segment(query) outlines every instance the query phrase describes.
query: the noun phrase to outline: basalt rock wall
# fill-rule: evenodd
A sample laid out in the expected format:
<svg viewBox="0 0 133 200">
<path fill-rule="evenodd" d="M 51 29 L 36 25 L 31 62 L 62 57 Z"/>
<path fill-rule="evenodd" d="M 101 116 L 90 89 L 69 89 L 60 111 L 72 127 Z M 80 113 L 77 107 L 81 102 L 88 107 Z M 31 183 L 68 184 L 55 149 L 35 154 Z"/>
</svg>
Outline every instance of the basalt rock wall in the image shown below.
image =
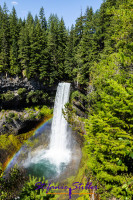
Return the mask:
<svg viewBox="0 0 133 200">
<path fill-rule="evenodd" d="M 28 80 L 27 78 L 19 78 L 18 76 L 12 77 L 6 77 L 1 75 L 0 78 L 0 108 L 3 109 L 22 109 L 25 107 L 29 107 L 33 105 L 37 105 L 38 103 L 43 105 L 47 105 L 48 104 L 51 108 L 53 105 L 54 99 L 56 91 L 57 86 L 56 85 L 52 87 L 42 85 L 44 84 L 37 80 L 31 79 L 32 80 Z M 23 93 L 19 96 L 18 91 L 20 89 L 25 89 L 25 92 Z M 32 100 L 35 96 L 36 100 L 38 97 L 38 101 Z M 27 102 L 26 99 L 28 95 L 29 99 Z M 42 97 L 43 95 L 44 93 L 46 97 Z M 32 93 L 29 92 L 33 91 L 32 92 Z M 38 92 L 41 91 L 41 93 Z"/>
<path fill-rule="evenodd" d="M 2 76 L 0 76 L 0 92 L 4 93 L 5 92 L 10 91 L 8 90 L 13 91 L 18 90 L 20 88 L 26 88 L 28 91 L 33 90 L 41 90 L 45 89 L 45 88 L 42 83 L 41 85 L 39 81 L 31 80 L 26 79 L 28 78 L 11 77 L 8 77 L 6 78 Z"/>
</svg>

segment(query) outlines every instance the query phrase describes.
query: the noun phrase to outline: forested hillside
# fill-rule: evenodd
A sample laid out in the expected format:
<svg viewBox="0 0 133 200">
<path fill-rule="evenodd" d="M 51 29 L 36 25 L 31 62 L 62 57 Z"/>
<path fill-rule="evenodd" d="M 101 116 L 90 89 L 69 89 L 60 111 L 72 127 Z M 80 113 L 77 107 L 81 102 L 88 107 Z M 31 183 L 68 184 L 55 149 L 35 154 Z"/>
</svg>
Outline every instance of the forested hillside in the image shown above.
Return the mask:
<svg viewBox="0 0 133 200">
<path fill-rule="evenodd" d="M 98 192 L 101 199 L 111 199 L 132 200 L 133 196 L 133 0 L 106 0 L 96 12 L 90 7 L 78 17 L 75 24 L 68 30 L 65 26 L 63 19 L 59 19 L 57 15 L 51 14 L 47 22 L 45 16 L 44 9 L 40 8 L 40 13 L 34 18 L 30 12 L 26 19 L 18 19 L 15 7 L 10 14 L 5 4 L 3 8 L 0 6 L 0 75 L 6 77 L 12 77 L 17 76 L 20 78 L 27 77 L 28 80 L 33 79 L 48 87 L 52 86 L 62 81 L 72 82 L 76 90 L 71 94 L 71 103 L 67 105 L 67 113 L 69 117 L 68 121 L 81 133 L 84 140 L 84 151 L 87 157 L 86 163 L 85 174 L 87 180 L 91 179 L 99 188 Z M 78 124 L 78 122 L 84 124 L 84 132 Z M 74 122 L 74 116 L 77 116 L 78 120 Z M 80 111 L 75 110 L 76 105 Z M 84 196 L 83 199 L 88 198 Z"/>
</svg>

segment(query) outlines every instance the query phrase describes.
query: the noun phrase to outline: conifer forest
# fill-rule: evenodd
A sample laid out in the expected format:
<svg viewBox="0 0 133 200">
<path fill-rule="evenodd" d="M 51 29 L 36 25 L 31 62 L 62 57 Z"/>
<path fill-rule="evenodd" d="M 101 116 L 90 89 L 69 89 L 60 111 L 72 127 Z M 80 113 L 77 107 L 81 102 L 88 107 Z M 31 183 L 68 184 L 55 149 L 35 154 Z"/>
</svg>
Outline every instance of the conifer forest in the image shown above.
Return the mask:
<svg viewBox="0 0 133 200">
<path fill-rule="evenodd" d="M 22 19 L 17 17 L 15 6 L 10 13 L 6 4 L 0 6 L 0 200 L 41 200 L 52 199 L 61 200 L 70 199 L 69 195 L 67 196 L 56 195 L 52 189 L 48 195 L 44 189 L 35 190 L 37 182 L 44 182 L 46 186 L 48 183 L 47 177 L 39 177 L 26 175 L 25 169 L 19 169 L 16 164 L 6 176 L 5 171 L 7 161 L 16 154 L 26 141 L 31 147 L 33 143 L 28 140 L 33 134 L 33 129 L 41 122 L 52 118 L 54 105 L 54 101 L 56 90 L 58 83 L 66 82 L 71 83 L 70 99 L 63 110 L 63 114 L 72 129 L 72 133 L 79 141 L 82 153 L 82 157 L 77 171 L 75 175 L 69 177 L 65 183 L 71 187 L 74 182 L 82 183 L 85 185 L 90 182 L 99 189 L 93 191 L 96 196 L 89 195 L 85 189 L 79 192 L 84 195 L 72 195 L 71 199 L 86 200 L 133 200 L 133 0 L 105 0 L 97 11 L 94 12 L 92 7 L 87 7 L 85 13 L 81 12 L 75 23 L 71 28 L 67 28 L 63 19 L 52 13 L 46 21 L 45 12 L 45 8 L 41 7 L 39 12 L 34 18 L 31 12 L 28 13 L 27 18 Z M 62 191 L 56 191 L 58 194 Z M 56 185 L 60 183 L 52 183 Z M 92 193 L 92 189 L 88 191 Z"/>
</svg>

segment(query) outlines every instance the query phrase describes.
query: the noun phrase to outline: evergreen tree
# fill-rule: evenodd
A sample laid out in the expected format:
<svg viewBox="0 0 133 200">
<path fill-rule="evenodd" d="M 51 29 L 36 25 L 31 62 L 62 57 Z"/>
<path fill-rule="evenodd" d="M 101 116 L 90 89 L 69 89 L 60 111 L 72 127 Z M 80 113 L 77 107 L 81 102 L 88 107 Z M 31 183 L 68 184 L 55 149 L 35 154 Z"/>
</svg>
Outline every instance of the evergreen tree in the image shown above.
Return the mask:
<svg viewBox="0 0 133 200">
<path fill-rule="evenodd" d="M 58 79 L 60 80 L 64 80 L 65 76 L 64 71 L 65 71 L 64 67 L 65 57 L 66 44 L 67 38 L 67 33 L 63 18 L 61 18 L 61 21 L 59 23 L 58 40 Z"/>
<path fill-rule="evenodd" d="M 73 72 L 76 66 L 75 56 L 74 43 L 75 39 L 74 38 L 75 35 L 74 30 L 74 25 L 72 25 L 70 32 L 68 36 L 67 42 L 66 45 L 65 60 L 65 71 L 66 77 L 67 79 L 72 81 L 74 77 L 74 76 Z"/>
<path fill-rule="evenodd" d="M 114 50 L 114 42 L 111 37 L 112 33 L 114 30 L 111 20 L 113 15 L 112 9 L 116 4 L 117 1 L 113 0 L 107 0 L 109 1 L 105 1 L 101 6 L 99 11 L 97 12 L 96 13 L 95 19 L 96 27 L 96 31 L 94 37 L 97 42 L 97 45 L 99 53 L 102 57 L 111 54 Z"/>
<path fill-rule="evenodd" d="M 1 50 L 2 40 L 2 21 L 3 11 L 1 5 L 0 8 L 0 48 Z"/>
<path fill-rule="evenodd" d="M 1 5 L 0 7 L 0 30 L 2 27 L 2 19 L 3 11 Z"/>
<path fill-rule="evenodd" d="M 19 33 L 18 30 L 19 32 L 18 25 L 18 20 L 16 15 L 16 11 L 14 7 L 13 6 L 12 12 L 10 16 L 10 73 L 14 75 L 15 74 L 16 74 L 20 73 L 20 69 L 18 59 L 18 37 Z"/>
<path fill-rule="evenodd" d="M 34 30 L 34 32 L 32 36 L 31 46 L 29 47 L 31 47 L 30 64 L 30 77 L 39 78 L 40 70 L 43 66 L 45 68 L 44 62 L 45 58 L 45 55 L 44 50 L 46 47 L 47 42 L 46 39 L 46 34 L 42 28 L 41 30 L 41 25 L 39 21 L 39 19 Z M 43 71 L 44 73 L 44 70 Z M 42 77 L 42 74 L 41 75 Z"/>
<path fill-rule="evenodd" d="M 133 169 L 132 163 L 133 155 L 133 145 L 132 124 L 133 110 L 131 109 L 132 103 L 132 93 L 133 81 L 132 76 L 127 78 L 125 77 L 122 78 L 122 73 L 119 78 L 119 80 L 122 80 L 123 84 L 119 83 L 118 79 L 116 81 L 112 79 L 108 79 L 104 80 L 104 84 L 97 86 L 98 99 L 97 99 L 95 104 L 93 104 L 93 112 L 91 116 L 89 116 L 89 120 L 86 120 L 86 131 L 87 135 L 85 136 L 86 142 L 86 147 L 88 154 L 88 169 L 92 171 L 93 175 L 97 181 L 99 189 L 102 199 L 106 199 L 112 196 L 121 199 L 131 199 L 133 193 L 132 189 L 133 187 L 132 183 Z"/>
<path fill-rule="evenodd" d="M 93 36 L 95 32 L 94 26 L 93 23 L 94 23 L 93 18 L 93 12 L 92 8 L 87 8 L 86 13 L 84 17 L 85 23 L 83 30 L 82 38 L 79 43 L 76 55 L 77 65 L 78 65 L 77 72 L 78 74 L 80 71 L 80 77 L 78 77 L 78 82 L 81 84 L 88 84 L 89 80 L 90 67 L 96 58 L 95 59 L 96 53 L 96 43 L 94 40 Z"/>
<path fill-rule="evenodd" d="M 58 66 L 59 68 L 58 63 L 58 43 L 59 27 L 59 20 L 57 16 L 58 15 L 51 15 L 48 22 L 48 44 L 49 60 L 49 68 L 48 72 L 50 81 L 50 85 L 54 83 L 56 81 L 58 81 Z"/>
<path fill-rule="evenodd" d="M 24 24 L 24 20 L 23 22 L 21 18 L 19 18 L 18 21 L 18 33 L 21 33 L 20 32 L 21 28 Z M 19 35 L 19 34 L 18 34 L 18 35 Z"/>
<path fill-rule="evenodd" d="M 74 82 L 76 81 L 77 87 L 78 87 L 81 75 L 80 72 L 80 70 L 78 62 L 78 57 L 76 56 L 78 48 L 79 48 L 81 39 L 82 39 L 83 33 L 83 29 L 85 21 L 85 17 L 82 15 L 82 11 L 80 16 L 76 21 L 74 33 L 74 49 L 75 57 L 76 65 L 74 69 L 73 68 Z"/>
<path fill-rule="evenodd" d="M 41 28 L 46 31 L 47 29 L 47 23 L 44 12 L 44 9 L 45 8 L 41 7 L 39 15 L 40 18 Z"/>
<path fill-rule="evenodd" d="M 0 32 L 2 33 L 0 33 L 1 39 L 1 43 L 0 47 L 1 45 L 0 54 L 0 72 L 7 72 L 5 73 L 9 72 L 9 42 L 10 38 L 9 19 L 7 7 L 5 3 L 4 2 L 3 12 L 1 12 L 2 21 L 1 26 Z"/>
<path fill-rule="evenodd" d="M 28 30 L 26 26 L 22 26 L 19 36 L 18 45 L 19 43 L 19 53 L 18 57 L 20 61 L 21 68 L 23 76 L 25 76 L 29 77 L 28 74 L 29 76 L 29 71 L 30 55 L 30 43 Z"/>
<path fill-rule="evenodd" d="M 133 130 L 132 121 L 133 117 L 132 100 L 133 96 L 132 89 L 133 85 L 132 66 L 133 58 L 132 47 L 132 39 L 131 35 L 133 29 L 132 25 L 133 19 L 133 15 L 131 10 L 132 4 L 132 0 L 120 2 L 114 7 L 108 7 L 109 26 L 105 28 L 105 32 L 110 29 L 109 35 L 114 42 L 114 48 L 109 52 L 110 43 L 106 44 L 107 38 L 105 33 L 103 55 L 98 63 L 94 63 L 94 65 L 91 69 L 91 82 L 93 89 L 89 95 L 89 99 L 90 111 L 88 119 L 86 121 L 86 131 L 85 140 L 86 150 L 88 154 L 88 165 L 87 163 L 88 170 L 92 172 L 95 184 L 98 184 L 100 195 L 102 199 L 106 199 L 115 197 L 119 199 L 132 199 L 133 193 L 133 169 L 132 165 L 133 153 L 133 136 L 132 132 Z M 115 1 L 106 1 L 112 3 Z"/>
<path fill-rule="evenodd" d="M 23 25 L 22 28 L 20 32 L 18 44 L 19 44 L 19 57 L 21 65 L 21 67 L 23 71 L 23 75 L 27 77 L 27 78 L 31 78 L 33 75 L 31 74 L 35 71 L 33 69 L 34 67 L 35 66 L 31 66 L 32 60 L 31 56 L 32 46 L 34 42 L 35 33 L 34 29 L 35 30 L 34 20 L 33 17 L 29 11 L 24 27 Z"/>
<path fill-rule="evenodd" d="M 39 16 L 35 15 L 35 21 L 34 19 L 35 23 L 35 27 L 37 25 L 38 21 L 38 17 Z"/>
<path fill-rule="evenodd" d="M 80 17 L 76 20 L 75 29 L 75 38 L 74 36 L 75 40 L 74 43 L 75 41 L 75 46 L 77 47 L 81 39 L 83 34 L 84 20 L 84 16 L 82 15 L 82 11 Z"/>
<path fill-rule="evenodd" d="M 113 28 L 112 29 L 111 40 L 113 41 L 114 47 L 114 51 L 119 59 L 119 63 L 120 67 L 127 71 L 130 70 L 131 74 L 132 72 L 133 54 L 133 49 L 132 51 L 133 45 L 133 39 L 132 35 L 133 31 L 133 25 L 132 27 L 133 21 L 132 2 L 133 1 L 129 0 L 127 1 L 119 2 L 119 8 L 117 4 L 117 6 L 112 8 L 110 12 L 112 12 L 109 14 L 112 14 L 111 24 Z"/>
</svg>

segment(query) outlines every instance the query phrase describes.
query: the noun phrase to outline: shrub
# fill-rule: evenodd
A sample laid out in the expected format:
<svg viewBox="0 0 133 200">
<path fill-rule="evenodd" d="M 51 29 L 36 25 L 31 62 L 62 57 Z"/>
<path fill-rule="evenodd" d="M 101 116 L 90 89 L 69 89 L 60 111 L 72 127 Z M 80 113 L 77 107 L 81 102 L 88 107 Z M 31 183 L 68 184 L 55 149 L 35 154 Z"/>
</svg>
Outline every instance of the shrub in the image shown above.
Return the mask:
<svg viewBox="0 0 133 200">
<path fill-rule="evenodd" d="M 36 118 L 39 118 L 40 119 L 44 117 L 47 117 L 53 113 L 53 109 L 48 108 L 47 106 L 43 106 L 40 110 L 40 111 Z"/>
<path fill-rule="evenodd" d="M 2 94 L 2 99 L 5 101 L 9 101 L 13 100 L 15 96 L 13 92 L 9 91 L 6 93 Z"/>
<path fill-rule="evenodd" d="M 11 112 L 7 115 L 9 116 L 5 116 L 6 122 L 10 123 L 14 120 L 12 119 L 17 119 L 18 117 L 18 115 L 12 112 Z"/>
<path fill-rule="evenodd" d="M 15 117 L 15 113 L 11 112 L 8 114 L 9 119 L 10 118 L 14 118 Z"/>
<path fill-rule="evenodd" d="M 19 115 L 16 113 L 14 113 L 14 117 L 12 117 L 16 120 L 20 119 L 19 118 Z"/>
<path fill-rule="evenodd" d="M 46 106 L 41 107 L 37 106 L 36 107 L 26 108 L 25 107 L 25 112 L 29 114 L 28 120 L 29 119 L 36 119 L 34 118 L 38 119 L 42 119 L 44 117 L 48 117 L 53 113 L 53 109 L 51 109 Z"/>
<path fill-rule="evenodd" d="M 24 173 L 21 169 L 21 172 L 17 167 L 16 165 L 12 170 L 11 168 L 11 170 L 6 178 L 3 178 L 3 171 L 1 168 L 0 177 L 1 177 L 0 180 L 0 200 L 7 200 L 5 199 L 11 200 L 17 198 L 19 194 L 22 189 L 22 187 L 24 183 L 26 180 L 25 176 L 24 178 Z"/>
<path fill-rule="evenodd" d="M 48 181 L 45 181 L 45 178 L 43 177 L 42 181 L 40 177 L 39 179 L 34 177 L 33 175 L 33 177 L 29 176 L 29 181 L 27 181 L 23 187 L 22 192 L 20 194 L 20 199 L 23 200 L 41 200 L 39 199 L 45 200 L 45 199 L 49 200 L 53 198 L 55 199 L 56 197 L 56 200 L 58 196 L 53 194 L 47 194 L 46 191 L 41 190 L 43 189 L 35 190 L 36 188 L 35 184 L 38 182 L 41 182 L 46 184 L 47 186 Z M 53 190 L 50 190 L 50 193 L 53 193 Z M 53 186 L 55 185 L 53 184 L 52 184 Z"/>
<path fill-rule="evenodd" d="M 39 103 L 43 103 L 47 101 L 48 95 L 47 93 L 43 93 L 43 91 L 37 90 L 35 91 L 30 91 L 27 96 L 26 101 L 27 103 L 31 103 L 30 102 L 35 104 Z"/>
<path fill-rule="evenodd" d="M 8 147 L 11 143 L 10 140 L 9 140 L 7 135 L 5 133 L 4 135 L 0 135 L 0 148 L 3 149 L 8 149 Z"/>
<path fill-rule="evenodd" d="M 8 123 L 12 123 L 13 121 L 13 119 L 7 116 L 5 116 L 6 122 Z"/>
<path fill-rule="evenodd" d="M 19 88 L 17 93 L 19 93 L 17 94 L 21 96 L 26 93 L 27 89 L 26 91 L 26 88 Z"/>
</svg>

